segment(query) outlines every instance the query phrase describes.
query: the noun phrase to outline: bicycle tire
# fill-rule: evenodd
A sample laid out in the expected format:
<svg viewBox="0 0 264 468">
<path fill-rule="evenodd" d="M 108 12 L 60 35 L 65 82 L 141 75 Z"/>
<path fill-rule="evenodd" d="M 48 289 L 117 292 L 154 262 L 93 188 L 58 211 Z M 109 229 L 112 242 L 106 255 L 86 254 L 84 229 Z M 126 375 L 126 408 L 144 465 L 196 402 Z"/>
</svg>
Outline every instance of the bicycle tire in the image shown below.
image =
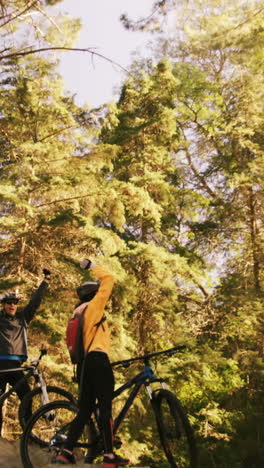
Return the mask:
<svg viewBox="0 0 264 468">
<path fill-rule="evenodd" d="M 57 400 L 43 406 L 32 415 L 27 424 L 21 438 L 20 445 L 20 452 L 22 463 L 25 468 L 43 468 L 53 462 L 56 455 L 63 446 L 67 438 L 70 424 L 76 415 L 78 408 L 74 402 L 63 400 Z M 78 440 L 75 446 L 75 456 L 77 462 L 83 461 L 86 451 L 96 446 L 100 440 L 99 438 L 93 441 L 89 440 L 89 435 L 86 431 L 87 425 L 84 431 Z M 32 435 L 40 442 L 32 444 Z"/>
<path fill-rule="evenodd" d="M 20 445 L 20 452 L 22 463 L 25 468 L 34 468 L 37 466 L 40 468 L 52 463 L 52 459 L 67 437 L 67 434 L 70 423 L 75 416 L 78 410 L 77 406 L 73 402 L 64 400 L 58 400 L 47 404 L 38 409 L 31 417 L 27 423 L 21 438 Z M 39 443 L 32 443 L 32 433 Z"/>
<path fill-rule="evenodd" d="M 19 409 L 18 415 L 20 424 L 23 430 L 25 428 L 29 418 L 27 416 L 30 405 L 31 407 L 31 413 L 36 412 L 43 404 L 41 399 L 42 391 L 40 387 L 34 389 L 25 395 L 20 404 Z M 71 393 L 59 387 L 55 386 L 48 385 L 46 388 L 50 401 L 65 399 L 74 403 L 77 403 L 75 399 Z M 32 441 L 39 442 L 37 438 L 32 435 Z"/>
<path fill-rule="evenodd" d="M 197 468 L 197 453 L 195 440 L 193 431 L 183 408 L 181 404 L 174 394 L 168 390 L 162 389 L 155 394 L 153 400 L 153 408 L 155 413 L 157 426 L 161 444 L 167 459 L 171 467 L 176 468 Z"/>
</svg>

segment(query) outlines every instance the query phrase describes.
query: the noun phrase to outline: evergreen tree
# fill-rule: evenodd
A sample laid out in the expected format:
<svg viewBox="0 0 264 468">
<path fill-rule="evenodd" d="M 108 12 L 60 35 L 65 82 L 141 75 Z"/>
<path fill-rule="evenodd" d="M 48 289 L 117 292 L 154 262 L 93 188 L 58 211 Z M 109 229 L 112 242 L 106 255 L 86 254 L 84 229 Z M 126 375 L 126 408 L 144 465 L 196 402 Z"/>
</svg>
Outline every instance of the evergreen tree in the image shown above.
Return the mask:
<svg viewBox="0 0 264 468">
<path fill-rule="evenodd" d="M 184 304 L 191 316 L 191 325 L 198 335 L 202 358 L 207 363 L 200 367 L 201 380 L 191 372 L 195 393 L 198 383 L 210 397 L 202 402 L 203 408 L 196 408 L 205 420 L 206 436 L 211 435 L 217 443 L 211 454 L 215 466 L 261 466 L 263 462 L 261 435 L 263 431 L 262 418 L 263 382 L 261 375 L 263 367 L 263 280 L 262 257 L 263 231 L 262 227 L 263 169 L 262 141 L 263 111 L 262 107 L 263 79 L 262 41 L 263 2 L 253 2 L 249 4 L 218 2 L 167 2 L 156 5 L 163 8 L 163 15 L 167 11 L 176 11 L 175 34 L 171 27 L 170 40 L 159 41 L 157 55 L 165 54 L 172 59 L 172 71 L 176 84 L 173 88 L 171 99 L 177 133 L 176 144 L 171 149 L 178 177 L 183 183 L 184 191 L 179 190 L 178 197 L 185 201 L 182 220 L 181 236 L 186 252 L 194 252 L 204 260 L 204 267 L 210 275 L 210 262 L 214 273 L 212 278 L 216 288 L 205 294 L 205 301 L 199 303 L 196 296 L 193 305 L 189 300 Z M 229 391 L 226 380 L 224 393 L 205 378 L 206 372 L 220 381 L 226 374 L 232 389 L 232 397 L 227 402 L 225 393 Z M 198 202 L 195 208 L 196 217 L 187 217 L 192 204 L 189 193 Z M 157 16 L 152 16 L 145 26 L 157 28 Z M 203 466 L 211 463 L 204 450 Z M 230 429 L 222 416 L 227 410 Z M 251 436 L 244 430 L 248 422 L 252 430 Z M 234 442 L 236 430 L 243 443 Z M 161 85 L 159 98 L 161 102 L 164 89 Z M 127 26 L 136 29 L 137 25 L 127 22 Z M 250 410 L 245 412 L 245 400 Z M 225 436 L 229 443 L 222 443 Z M 241 419 L 236 415 L 241 410 Z M 255 379 L 258 374 L 258 385 Z"/>
<path fill-rule="evenodd" d="M 36 22 L 31 9 L 52 5 L 52 1 L 28 3 L 15 1 L 0 2 L 3 25 L 0 31 L 7 46 L 1 61 L 0 169 L 1 183 L 1 289 L 19 286 L 24 294 L 30 291 L 45 263 L 53 270 L 53 280 L 49 299 L 32 324 L 31 345 L 35 350 L 41 340 L 49 341 L 52 351 L 50 366 L 57 381 L 69 386 L 70 370 L 63 342 L 66 320 L 75 303 L 74 289 L 85 277 L 78 267 L 78 260 L 84 256 L 100 257 L 115 275 L 116 283 L 108 310 L 108 317 L 113 333 L 112 359 L 165 348 L 183 341 L 191 346 L 187 352 L 161 365 L 161 374 L 167 377 L 190 412 L 200 445 L 200 462 L 203 467 L 254 467 L 263 465 L 263 215 L 263 149 L 262 126 L 263 62 L 262 1 L 248 3 L 219 1 L 155 2 L 155 14 L 148 19 L 148 29 L 168 12 L 176 12 L 176 26 L 168 41 L 160 30 L 156 46 L 157 60 L 140 60 L 133 64 L 129 80 L 125 81 L 118 103 L 96 111 L 76 106 L 73 97 L 63 91 L 63 82 L 56 72 L 56 58 L 52 55 L 22 55 L 28 46 L 33 51 L 36 38 L 42 37 L 44 48 L 60 45 L 72 46 L 77 33 L 79 21 L 71 23 L 63 17 Z M 144 421 L 144 432 L 136 442 L 139 456 L 144 452 L 145 441 L 152 438 L 146 402 L 143 395 L 132 415 L 132 426 L 123 438 L 136 437 L 139 417 Z M 28 31 L 32 23 L 35 34 L 22 43 L 20 23 Z M 164 463 L 157 451 L 148 455 L 148 462 Z M 22 13 L 25 7 L 29 8 L 24 21 Z M 11 49 L 11 35 L 15 47 Z"/>
<path fill-rule="evenodd" d="M 102 131 L 101 139 L 105 144 L 118 146 L 117 152 L 114 160 L 112 173 L 114 177 L 112 182 L 119 194 L 118 203 L 126 217 L 118 236 L 126 242 L 126 269 L 131 265 L 132 269 L 131 273 L 136 277 L 137 287 L 133 316 L 137 325 L 140 346 L 147 347 L 149 340 L 153 348 L 156 333 L 163 334 L 163 340 L 171 342 L 171 336 L 176 341 L 182 338 L 174 331 L 180 321 L 178 317 L 178 302 L 177 297 L 180 288 L 182 294 L 192 297 L 204 297 L 206 286 L 202 286 L 202 261 L 195 251 L 185 249 L 181 236 L 182 218 L 194 216 L 189 206 L 188 213 L 183 208 L 184 182 L 171 155 L 179 143 L 179 131 L 175 117 L 173 97 L 178 84 L 167 61 L 162 61 L 150 75 L 140 73 L 134 82 L 129 81 L 124 85 L 117 108 L 110 110 L 107 120 Z M 194 201 L 191 190 L 184 194 L 192 204 L 203 204 L 202 196 Z M 176 284 L 181 283 L 181 288 Z"/>
</svg>

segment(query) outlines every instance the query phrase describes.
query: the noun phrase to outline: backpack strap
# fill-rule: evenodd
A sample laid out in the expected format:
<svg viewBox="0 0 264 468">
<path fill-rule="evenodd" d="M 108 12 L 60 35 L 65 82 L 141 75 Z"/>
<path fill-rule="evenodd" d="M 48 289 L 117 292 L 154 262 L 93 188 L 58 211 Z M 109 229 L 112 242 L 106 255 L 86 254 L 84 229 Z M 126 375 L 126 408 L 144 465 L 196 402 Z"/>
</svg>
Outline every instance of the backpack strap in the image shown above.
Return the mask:
<svg viewBox="0 0 264 468">
<path fill-rule="evenodd" d="M 84 312 L 85 312 L 87 308 L 87 303 L 84 308 L 79 312 L 78 313 L 80 316 L 81 327 L 80 325 L 81 336 L 79 336 L 79 339 L 81 340 L 82 346 L 82 350 L 83 348 L 83 339 L 82 335 L 83 323 Z M 72 381 L 76 383 L 80 383 L 78 382 L 77 373 L 77 368 L 78 364 L 73 364 L 73 374 Z M 84 355 L 80 364 L 79 362 L 79 365 L 82 365 L 84 357 Z M 72 319 L 74 316 L 73 314 L 73 316 Z"/>
<path fill-rule="evenodd" d="M 105 315 L 103 315 L 99 322 L 97 322 L 94 326 L 98 327 L 96 328 L 98 329 L 101 324 L 104 331 L 105 330 L 103 324 L 107 319 Z"/>
<path fill-rule="evenodd" d="M 93 342 L 97 332 L 100 326 L 102 325 L 103 330 L 105 330 L 103 324 L 107 319 L 105 315 L 103 315 L 99 322 L 98 322 L 94 325 L 96 328 L 95 334 L 94 335 L 91 341 L 90 342 L 86 352 L 84 353 L 86 354 L 88 353 L 91 346 Z"/>
<path fill-rule="evenodd" d="M 98 328 L 102 325 L 103 330 L 105 330 L 103 324 L 107 319 L 105 315 L 103 315 L 99 322 L 98 322 L 94 325 L 96 328 L 95 334 L 90 342 L 86 352 L 85 351 L 85 356 L 87 355 L 96 335 Z M 74 364 L 73 369 L 74 374 L 72 379 L 74 382 L 78 382 L 77 375 L 77 365 L 75 365 Z M 83 313 L 86 309 L 86 306 L 85 308 L 82 312 L 81 315 L 83 315 Z M 83 360 L 82 363 L 81 365 L 83 365 Z"/>
</svg>

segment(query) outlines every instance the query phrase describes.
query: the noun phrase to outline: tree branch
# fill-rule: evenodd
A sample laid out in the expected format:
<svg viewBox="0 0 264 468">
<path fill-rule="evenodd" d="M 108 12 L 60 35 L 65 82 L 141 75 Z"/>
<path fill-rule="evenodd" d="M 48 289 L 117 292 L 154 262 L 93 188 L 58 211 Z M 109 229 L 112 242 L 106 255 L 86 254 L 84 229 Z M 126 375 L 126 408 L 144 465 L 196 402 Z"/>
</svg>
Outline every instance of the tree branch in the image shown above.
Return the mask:
<svg viewBox="0 0 264 468">
<path fill-rule="evenodd" d="M 9 23 L 25 13 L 33 7 L 38 3 L 38 0 L 35 0 L 23 10 L 19 12 L 19 13 L 14 16 L 13 17 L 11 12 L 10 15 L 5 15 L 11 17 L 4 23 L 0 25 L 0 28 L 3 27 Z"/>
<path fill-rule="evenodd" d="M 71 125 L 72 126 L 68 126 L 53 132 L 54 133 L 49 134 L 42 138 L 38 139 L 38 142 L 42 142 L 46 140 L 47 139 L 64 132 L 66 130 L 68 130 L 72 128 L 78 128 L 77 126 Z"/>
<path fill-rule="evenodd" d="M 192 161 L 192 159 L 189 151 L 186 147 L 185 149 L 185 153 L 186 153 L 187 160 L 192 171 L 200 182 L 209 195 L 214 199 L 215 199 L 219 198 L 217 196 L 212 190 L 205 179 L 201 174 L 196 168 Z"/>
<path fill-rule="evenodd" d="M 10 54 L 3 55 L 0 59 L 0 60 L 9 58 L 14 57 L 24 56 L 41 52 L 49 51 L 54 50 L 63 50 L 70 51 L 87 52 L 89 53 L 93 56 L 91 57 L 96 56 L 105 60 L 118 67 L 127 73 L 129 73 L 129 71 L 123 67 L 123 66 L 112 60 L 97 52 L 96 52 L 90 48 L 79 48 L 57 47 L 49 47 L 45 48 L 46 47 L 38 49 L 30 50 L 26 51 L 14 52 Z"/>
<path fill-rule="evenodd" d="M 49 202 L 37 205 L 36 204 L 37 209 L 39 207 L 50 205 L 57 203 L 73 200 L 83 198 L 85 198 L 92 195 L 95 195 L 95 193 L 88 193 L 88 194 L 80 196 L 65 198 L 64 199 L 56 200 Z"/>
<path fill-rule="evenodd" d="M 139 19 L 141 20 L 135 21 L 129 20 L 127 14 L 122 14 L 120 18 L 121 21 L 126 29 L 136 31 L 141 30 L 141 31 L 145 29 L 147 25 L 151 23 L 151 21 L 154 17 L 154 15 L 164 7 L 166 3 L 166 0 L 157 0 L 159 1 L 155 2 L 152 8 L 152 11 L 149 16 Z"/>
<path fill-rule="evenodd" d="M 43 10 L 38 6 L 36 6 L 36 9 L 52 23 L 59 32 L 63 34 L 63 31 L 61 29 L 53 19 L 52 17 L 51 17 Z"/>
<path fill-rule="evenodd" d="M 185 302 L 192 302 L 200 306 L 204 306 L 208 303 L 208 299 L 207 296 L 205 300 L 201 300 L 188 296 L 182 294 L 178 294 L 178 298 L 184 301 Z"/>
<path fill-rule="evenodd" d="M 189 165 L 192 171 L 197 178 L 200 182 L 209 195 L 214 199 L 218 199 L 218 197 L 216 193 L 211 189 L 206 180 L 204 176 L 202 176 L 195 166 L 192 160 L 191 155 L 187 147 L 182 148 L 185 152 L 187 159 Z M 182 125 L 178 122 L 179 125 L 181 129 L 185 139 L 186 140 L 184 129 Z"/>
</svg>

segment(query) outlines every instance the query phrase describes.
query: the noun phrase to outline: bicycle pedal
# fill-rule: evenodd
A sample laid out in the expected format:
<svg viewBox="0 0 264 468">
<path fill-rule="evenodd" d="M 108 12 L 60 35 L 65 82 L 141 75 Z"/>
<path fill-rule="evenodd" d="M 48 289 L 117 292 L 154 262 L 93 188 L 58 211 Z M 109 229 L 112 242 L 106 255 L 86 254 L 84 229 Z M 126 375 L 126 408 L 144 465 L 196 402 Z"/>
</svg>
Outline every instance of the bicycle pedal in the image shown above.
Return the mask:
<svg viewBox="0 0 264 468">
<path fill-rule="evenodd" d="M 56 446 L 61 447 L 63 443 L 65 443 L 67 439 L 67 436 L 64 434 L 56 434 L 51 438 L 50 442 L 50 446 L 56 448 Z"/>
<path fill-rule="evenodd" d="M 51 422 L 55 420 L 56 416 L 55 412 L 53 411 L 52 411 L 46 415 L 45 418 L 47 422 Z"/>
</svg>

